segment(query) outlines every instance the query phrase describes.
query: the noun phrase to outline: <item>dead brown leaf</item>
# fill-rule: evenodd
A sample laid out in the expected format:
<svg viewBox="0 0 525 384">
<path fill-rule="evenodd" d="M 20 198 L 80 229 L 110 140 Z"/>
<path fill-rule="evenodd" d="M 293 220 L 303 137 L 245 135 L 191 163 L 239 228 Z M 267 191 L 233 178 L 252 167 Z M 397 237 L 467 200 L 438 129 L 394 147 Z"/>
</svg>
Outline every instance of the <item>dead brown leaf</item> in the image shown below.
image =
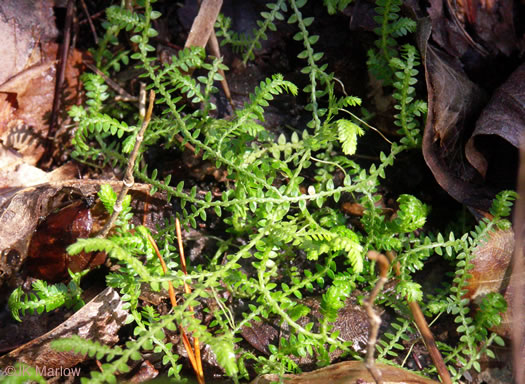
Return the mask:
<svg viewBox="0 0 525 384">
<path fill-rule="evenodd" d="M 362 361 L 349 361 L 336 364 L 310 372 L 294 375 L 283 375 L 282 380 L 278 375 L 270 374 L 261 376 L 253 380 L 250 384 L 268 384 L 276 382 L 283 382 L 289 384 L 324 384 L 328 383 L 333 384 L 373 384 L 375 381 Z M 390 383 L 393 384 L 409 383 L 428 384 L 439 384 L 437 382 L 403 369 L 376 362 L 376 366 L 381 371 L 384 384 Z"/>
<path fill-rule="evenodd" d="M 484 93 L 477 85 L 470 81 L 464 72 L 459 61 L 455 58 L 435 47 L 428 42 L 430 31 L 430 24 L 422 27 L 418 37 L 420 49 L 422 53 L 428 94 L 428 115 L 423 140 L 422 149 L 425 160 L 437 181 L 453 198 L 471 207 L 488 210 L 496 190 L 484 184 L 479 174 L 466 160 L 464 154 L 464 144 L 468 138 L 468 127 L 472 126 L 486 100 Z"/>
<path fill-rule="evenodd" d="M 56 29 L 53 8 L 54 2 L 51 0 L 43 0 L 39 1 L 29 0 L 4 0 L 0 2 L 0 36 L 2 36 L 2 42 L 0 45 L 0 56 L 2 59 L 2 64 L 0 67 L 0 84 L 5 82 L 12 77 L 30 67 L 42 61 L 42 52 L 40 44 L 49 41 L 54 40 L 58 35 L 58 30 Z"/>
<path fill-rule="evenodd" d="M 467 288 L 468 290 L 467 296 L 472 299 L 482 296 L 487 293 L 492 292 L 497 292 L 504 293 L 508 285 L 510 276 L 507 270 L 514 251 L 514 235 L 512 230 L 498 230 L 491 233 L 488 240 L 474 250 L 472 259 L 473 269 L 468 273 L 473 276 L 469 280 Z"/>
<path fill-rule="evenodd" d="M 472 276 L 468 281 L 466 297 L 478 302 L 489 293 L 494 292 L 501 293 L 506 299 L 509 306 L 506 313 L 502 314 L 502 324 L 494 330 L 499 334 L 506 337 L 510 337 L 512 308 L 510 308 L 511 300 L 509 287 L 510 275 L 510 264 L 514 250 L 514 234 L 512 230 L 498 230 L 491 233 L 487 241 L 474 250 L 472 262 L 473 268 L 468 272 Z"/>
<path fill-rule="evenodd" d="M 460 22 L 456 19 L 454 19 L 455 14 L 450 15 L 450 18 L 445 16 L 448 5 L 446 0 L 430 0 L 429 4 L 428 13 L 432 23 L 432 38 L 437 44 L 441 48 L 454 57 L 460 57 L 466 53 L 473 43 Z"/>
<path fill-rule="evenodd" d="M 509 285 L 512 272 L 511 261 L 514 253 L 515 243 L 515 237 L 512 229 L 506 230 L 497 230 L 491 233 L 486 242 L 476 248 L 473 252 L 473 257 L 472 261 L 473 267 L 468 273 L 472 276 L 468 281 L 466 297 L 472 300 L 477 304 L 489 293 L 494 292 L 502 294 L 507 302 L 508 306 L 507 311 L 502 314 L 502 320 L 501 324 L 492 330 L 502 336 L 510 339 L 513 326 L 512 318 L 515 310 L 512 290 Z"/>
<path fill-rule="evenodd" d="M 93 214 L 97 206 L 91 207 L 83 201 L 77 200 L 56 212 L 52 213 L 39 224 L 33 235 L 29 246 L 27 268 L 31 277 L 43 279 L 49 282 L 63 281 L 69 277 L 68 271 L 77 272 L 104 264 L 106 257 L 105 252 L 81 252 L 73 256 L 67 253 L 67 247 L 80 238 L 88 238 L 96 234 L 93 228 L 102 227 L 106 219 L 105 210 L 102 206 L 98 207 L 99 215 Z"/>
<path fill-rule="evenodd" d="M 430 0 L 430 5 L 428 9 L 428 13 L 432 22 L 432 38 L 438 45 L 442 49 L 454 57 L 477 57 L 472 61 L 478 61 L 484 57 L 501 54 L 509 55 L 519 49 L 518 39 L 514 25 L 514 14 L 515 2 L 507 0 L 495 0 L 490 2 L 471 0 L 452 1 L 448 0 Z"/>
<path fill-rule="evenodd" d="M 476 124 L 476 128 L 467 143 L 465 151 L 468 160 L 485 179 L 496 184 L 502 184 L 503 188 L 509 188 L 508 184 L 513 185 L 516 177 L 518 158 L 518 150 L 521 138 L 525 137 L 525 64 L 521 64 L 512 74 L 494 93 L 490 101 L 483 110 Z M 498 137 L 504 140 L 498 142 Z"/>
<path fill-rule="evenodd" d="M 18 73 L 0 86 L 0 138 L 7 147 L 15 149 L 22 155 L 28 164 L 36 164 L 45 150 L 45 141 L 47 137 L 49 126 L 48 118 L 52 108 L 56 81 L 56 61 L 58 45 L 54 43 L 42 44 L 47 60 Z M 76 50 L 69 56 L 66 71 L 66 86 L 62 94 L 62 105 L 66 106 L 78 102 L 80 81 L 79 77 L 82 71 L 82 65 L 83 57 L 81 52 Z"/>
<path fill-rule="evenodd" d="M 71 163 L 67 163 L 51 172 L 45 172 L 38 168 L 31 165 L 27 164 L 19 154 L 0 143 L 0 195 L 17 188 L 26 187 L 41 184 L 48 182 L 56 182 L 75 178 L 78 172 L 77 167 Z M 0 197 L 0 204 L 2 200 Z"/>
</svg>

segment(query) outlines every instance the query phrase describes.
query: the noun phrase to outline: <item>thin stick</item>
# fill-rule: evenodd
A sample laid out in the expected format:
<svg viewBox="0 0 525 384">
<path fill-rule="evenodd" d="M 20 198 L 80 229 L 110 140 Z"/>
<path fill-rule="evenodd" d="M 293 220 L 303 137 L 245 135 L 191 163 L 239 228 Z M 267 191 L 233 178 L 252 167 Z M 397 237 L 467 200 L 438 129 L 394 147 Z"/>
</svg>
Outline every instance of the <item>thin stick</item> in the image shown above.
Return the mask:
<svg viewBox="0 0 525 384">
<path fill-rule="evenodd" d="M 71 27 L 74 14 L 74 0 L 68 0 L 67 5 L 63 39 L 58 56 L 59 58 L 59 62 L 57 69 L 53 101 L 47 137 L 45 143 L 45 151 L 39 162 L 42 167 L 49 167 L 51 164 L 53 156 L 57 147 L 57 143 L 54 141 L 57 131 L 57 123 L 61 101 L 62 89 L 64 81 L 69 51 L 71 43 Z"/>
<path fill-rule="evenodd" d="M 67 0 L 66 17 L 64 29 L 64 36 L 60 51 L 60 64 L 57 72 L 53 103 L 48 134 L 48 139 L 53 140 L 56 130 L 56 125 L 61 98 L 62 88 L 64 81 L 67 62 L 71 39 L 71 28 L 74 10 L 74 0 Z"/>
<path fill-rule="evenodd" d="M 382 289 L 387 280 L 387 277 L 389 265 L 388 259 L 382 254 L 375 251 L 369 251 L 367 255 L 369 259 L 377 262 L 380 269 L 379 278 L 368 298 L 364 304 L 370 323 L 370 333 L 368 338 L 366 358 L 365 363 L 368 370 L 377 384 L 382 384 L 383 382 L 381 372 L 375 364 L 374 354 L 376 346 L 379 329 L 381 323 L 381 319 L 374 309 L 373 306 L 378 294 Z"/>
<path fill-rule="evenodd" d="M 525 334 L 524 330 L 525 318 L 524 308 L 525 302 L 525 283 L 521 277 L 525 275 L 524 256 L 525 207 L 525 136 L 522 135 L 520 154 L 520 163 L 518 172 L 517 191 L 519 196 L 514 208 L 514 220 L 515 246 L 513 258 L 512 273 L 510 282 L 512 331 L 511 335 L 512 341 L 514 379 L 516 384 L 525 384 L 525 359 L 524 355 L 525 345 Z"/>
<path fill-rule="evenodd" d="M 417 302 L 407 300 L 408 304 L 413 316 L 414 320 L 423 339 L 432 360 L 438 372 L 443 384 L 453 384 L 450 375 L 442 357 L 436 345 L 432 332 L 431 332 L 424 316 Z M 401 275 L 399 262 L 395 262 L 393 266 L 397 277 Z M 395 256 L 394 252 L 387 252 L 386 254 L 392 264 L 394 262 Z"/>
<path fill-rule="evenodd" d="M 95 45 L 98 45 L 98 37 L 96 33 L 96 30 L 90 15 L 88 9 L 84 0 L 80 0 L 84 13 L 86 14 L 87 20 L 89 24 L 94 39 Z"/>
<path fill-rule="evenodd" d="M 186 349 L 190 362 L 193 368 L 197 373 L 198 366 L 195 355 L 192 348 L 187 335 L 182 325 L 179 325 L 179 328 L 185 349 Z M 166 265 L 155 241 L 151 235 L 147 233 L 148 240 L 153 247 L 160 262 L 164 275 L 168 274 L 168 270 Z M 177 302 L 174 289 L 171 281 L 168 281 L 168 291 L 171 304 L 173 308 L 177 307 Z"/>
<path fill-rule="evenodd" d="M 97 237 L 106 237 L 113 226 L 119 215 L 122 210 L 122 203 L 128 191 L 134 184 L 134 178 L 133 174 L 135 166 L 136 159 L 138 155 L 140 147 L 142 143 L 144 133 L 150 122 L 152 114 L 155 97 L 155 93 L 151 89 L 149 96 L 149 106 L 141 127 L 137 135 L 134 147 L 129 159 L 123 180 L 123 184 L 113 208 L 113 211 L 111 216 Z"/>
<path fill-rule="evenodd" d="M 106 9 L 102 10 L 93 14 L 90 16 L 92 20 L 97 19 L 102 15 L 105 14 L 105 10 Z M 89 21 L 86 19 L 84 19 L 79 21 L 79 25 L 85 24 L 85 23 Z"/>
<path fill-rule="evenodd" d="M 120 98 L 119 100 L 124 101 L 135 102 L 139 101 L 137 97 L 130 94 L 123 88 L 121 86 L 106 75 L 95 66 L 88 62 L 82 63 L 87 66 L 91 70 L 103 78 L 107 85 L 109 86 L 119 94 Z"/>
<path fill-rule="evenodd" d="M 185 148 L 186 148 L 192 152 L 195 153 L 195 148 L 193 145 L 186 141 L 186 142 L 184 142 L 184 138 L 180 135 L 178 134 L 177 133 L 176 138 L 180 143 L 184 143 Z M 197 156 L 200 157 L 200 154 Z"/>
<path fill-rule="evenodd" d="M 182 240 L 181 228 L 179 219 L 177 217 L 175 220 L 176 231 L 178 244 L 181 263 L 181 267 L 185 276 L 187 276 L 187 271 L 186 262 L 184 254 L 184 250 Z M 195 356 L 198 368 L 197 372 L 197 376 L 199 383 L 204 383 L 204 377 L 203 373 L 202 362 L 200 352 L 200 343 L 198 337 L 194 335 L 194 344 Z M 191 289 L 189 285 L 184 280 L 184 286 L 186 294 L 191 294 Z M 189 310 L 193 312 L 193 307 L 189 306 Z"/>
</svg>

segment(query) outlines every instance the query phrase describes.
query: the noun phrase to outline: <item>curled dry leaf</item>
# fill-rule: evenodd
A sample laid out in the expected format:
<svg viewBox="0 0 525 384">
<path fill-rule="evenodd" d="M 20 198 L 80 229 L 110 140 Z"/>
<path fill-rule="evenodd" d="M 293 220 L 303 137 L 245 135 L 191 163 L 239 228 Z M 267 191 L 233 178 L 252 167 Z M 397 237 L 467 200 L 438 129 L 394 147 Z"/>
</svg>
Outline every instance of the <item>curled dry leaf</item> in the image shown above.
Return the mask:
<svg viewBox="0 0 525 384">
<path fill-rule="evenodd" d="M 433 40 L 443 49 L 455 57 L 470 56 L 469 64 L 478 65 L 477 61 L 489 55 L 503 54 L 508 56 L 519 48 L 518 39 L 514 25 L 514 10 L 515 6 L 514 1 L 478 1 L 472 0 L 457 1 L 445 0 L 429 0 L 428 13 L 432 22 Z"/>
<path fill-rule="evenodd" d="M 22 363 L 45 370 L 73 367 L 84 360 L 86 356 L 71 352 L 58 352 L 51 347 L 51 342 L 58 339 L 77 335 L 83 338 L 100 342 L 104 344 L 113 345 L 118 341 L 117 333 L 129 313 L 123 309 L 123 304 L 118 293 L 111 288 L 106 288 L 67 320 L 49 332 L 23 345 L 4 356 L 0 357 L 0 366 L 6 367 L 17 363 Z"/>
<path fill-rule="evenodd" d="M 472 262 L 474 268 L 468 272 L 472 275 L 467 287 L 468 291 L 467 296 L 472 299 L 475 299 L 491 292 L 497 292 L 504 293 L 508 285 L 510 276 L 508 270 L 514 249 L 514 235 L 512 230 L 498 230 L 491 233 L 487 241 L 474 250 Z"/>
<path fill-rule="evenodd" d="M 432 38 L 437 44 L 451 55 L 456 57 L 460 57 L 465 54 L 470 47 L 474 47 L 471 38 L 466 32 L 463 26 L 457 18 L 457 14 L 453 9 L 451 14 L 446 13 L 449 4 L 444 0 L 430 0 L 429 3 L 428 13 L 432 24 Z M 486 51 L 481 47 L 475 47 L 481 53 L 486 54 Z M 451 17 L 443 16 L 447 14 Z"/>
<path fill-rule="evenodd" d="M 485 88 L 495 87 L 501 80 L 509 61 L 501 60 L 501 54 L 508 55 L 519 48 L 518 40 L 514 26 L 512 2 L 483 2 L 474 7 L 475 2 L 467 1 L 456 4 L 447 0 L 430 0 L 429 18 L 421 21 L 418 33 L 418 42 L 423 58 L 428 95 L 428 114 L 422 147 L 425 160 L 437 181 L 453 198 L 470 207 L 488 211 L 495 193 L 501 190 L 514 188 L 518 161 L 517 149 L 525 127 L 525 64 L 521 65 L 493 95 L 489 104 L 485 106 L 488 99 L 483 90 L 470 79 L 475 78 L 482 80 Z"/>
<path fill-rule="evenodd" d="M 512 309 L 511 306 L 512 301 L 509 286 L 511 271 L 510 265 L 514 251 L 515 242 L 513 230 L 498 230 L 491 233 L 487 241 L 475 249 L 473 253 L 474 257 L 472 261 L 473 267 L 468 273 L 473 277 L 468 281 L 466 297 L 476 302 L 480 301 L 486 294 L 493 292 L 501 293 L 509 305 L 508 309 L 502 316 L 502 323 L 494 331 L 503 336 L 510 338 Z"/>
<path fill-rule="evenodd" d="M 296 375 L 284 375 L 282 379 L 284 383 L 291 384 L 324 384 L 328 383 L 333 384 L 370 384 L 375 383 L 375 381 L 362 361 L 347 361 L 309 372 Z M 376 362 L 376 367 L 381 371 L 382 375 L 383 383 L 399 384 L 403 383 L 424 384 L 438 384 L 438 382 L 428 379 L 403 369 Z M 267 374 L 254 379 L 250 384 L 268 384 L 276 382 L 280 382 L 280 376 L 272 374 Z"/>
<path fill-rule="evenodd" d="M 480 1 L 477 7 L 476 1 L 470 0 L 469 3 L 473 4 L 468 20 L 469 27 L 474 31 L 475 39 L 490 50 L 491 53 L 509 55 L 518 48 L 518 41 L 514 25 L 515 16 L 513 10 L 517 8 L 514 1 L 502 0 L 494 0 Z"/>
<path fill-rule="evenodd" d="M 425 160 L 437 181 L 451 196 L 460 202 L 472 207 L 488 210 L 496 190 L 484 184 L 480 176 L 472 166 L 464 160 L 463 147 L 467 139 L 466 134 L 466 128 L 472 126 L 486 100 L 486 96 L 478 86 L 468 79 L 457 59 L 429 44 L 430 28 L 429 21 L 422 23 L 418 37 L 420 49 L 422 53 L 428 94 L 428 113 L 423 140 L 422 149 Z"/>
<path fill-rule="evenodd" d="M 483 177 L 487 181 L 496 184 L 500 184 L 504 187 L 513 185 L 516 177 L 516 169 L 518 162 L 518 150 L 521 140 L 525 138 L 525 62 L 516 69 L 503 85 L 496 90 L 487 106 L 483 110 L 477 122 L 476 127 L 466 146 L 466 156 L 469 161 Z"/>
</svg>

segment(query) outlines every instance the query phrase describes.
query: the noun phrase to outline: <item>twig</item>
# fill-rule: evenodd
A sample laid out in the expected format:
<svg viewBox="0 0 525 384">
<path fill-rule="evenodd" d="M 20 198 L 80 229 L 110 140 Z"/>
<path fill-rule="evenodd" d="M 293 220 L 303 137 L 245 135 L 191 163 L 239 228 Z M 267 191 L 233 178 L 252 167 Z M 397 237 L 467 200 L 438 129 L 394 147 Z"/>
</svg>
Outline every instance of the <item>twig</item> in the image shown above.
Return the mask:
<svg viewBox="0 0 525 384">
<path fill-rule="evenodd" d="M 187 276 L 186 259 L 185 261 L 184 250 L 182 240 L 181 228 L 179 219 L 176 217 L 175 222 L 179 252 L 181 263 L 181 267 L 183 272 L 185 276 Z M 197 365 L 197 378 L 200 384 L 204 384 L 204 377 L 200 352 L 200 344 L 198 336 L 194 336 L 194 343 L 195 357 Z M 186 294 L 191 294 L 191 289 L 185 280 L 184 282 L 184 286 Z M 193 308 L 190 304 L 189 310 L 193 312 Z"/>
<path fill-rule="evenodd" d="M 90 16 L 92 20 L 97 19 L 101 16 L 105 14 L 106 10 L 104 9 L 100 11 L 95 13 Z M 89 21 L 86 19 L 82 19 L 84 20 L 80 20 L 78 24 L 81 25 L 82 25 Z"/>
<path fill-rule="evenodd" d="M 123 184 L 113 208 L 113 211 L 111 216 L 97 237 L 106 237 L 113 226 L 119 215 L 122 210 L 122 203 L 128 191 L 134 184 L 134 179 L 133 175 L 135 164 L 143 138 L 144 133 L 150 121 L 154 105 L 155 93 L 151 89 L 149 96 L 149 103 L 148 110 L 142 124 L 141 128 L 137 134 L 135 144 L 127 165 L 127 168 L 123 180 Z"/>
<path fill-rule="evenodd" d="M 407 301 L 413 316 L 414 320 L 425 343 L 426 347 L 435 366 L 441 379 L 443 384 L 453 384 L 450 375 L 442 357 L 436 345 L 432 332 L 431 332 L 424 316 L 418 303 L 414 301 Z M 395 252 L 388 252 L 386 253 L 391 263 L 393 263 L 396 276 L 400 276 L 400 266 L 398 262 L 394 263 L 395 257 Z"/>
<path fill-rule="evenodd" d="M 71 28 L 74 12 L 74 0 L 68 0 L 67 5 L 66 16 L 63 37 L 63 41 L 60 47 L 59 55 L 57 55 L 58 61 L 57 71 L 55 81 L 55 85 L 52 108 L 50 116 L 48 133 L 45 142 L 45 150 L 43 155 L 39 162 L 42 167 L 49 167 L 51 163 L 57 145 L 55 142 L 55 138 L 57 130 L 57 122 L 60 106 L 63 85 L 71 40 Z"/>
<path fill-rule="evenodd" d="M 380 316 L 376 312 L 373 307 L 376 297 L 382 289 L 387 280 L 387 277 L 389 265 L 388 259 L 382 254 L 375 251 L 369 251 L 367 255 L 370 260 L 376 261 L 379 266 L 379 278 L 377 282 L 364 305 L 370 322 L 370 331 L 368 339 L 366 358 L 365 362 L 367 368 L 377 384 L 383 384 L 382 374 L 375 364 L 374 354 L 381 320 Z"/>
<path fill-rule="evenodd" d="M 180 143 L 184 143 L 184 147 L 191 151 L 191 152 L 195 153 L 196 151 L 195 147 L 193 145 L 186 141 L 184 141 L 184 139 L 181 135 L 177 134 L 175 137 Z M 197 157 L 199 157 L 202 155 L 198 154 Z"/>
<path fill-rule="evenodd" d="M 112 80 L 94 65 L 88 62 L 83 62 L 87 67 L 98 75 L 102 77 L 108 86 L 109 86 L 119 94 L 121 101 L 130 102 L 137 102 L 138 98 L 130 94 L 123 88 L 119 84 Z"/>
<path fill-rule="evenodd" d="M 64 81 L 67 62 L 71 38 L 71 28 L 74 10 L 74 0 L 68 0 L 67 5 L 63 41 L 60 51 L 60 64 L 57 72 L 52 111 L 51 112 L 50 124 L 48 134 L 48 139 L 53 140 L 56 130 L 56 125 L 61 98 L 62 88 Z"/>
<path fill-rule="evenodd" d="M 512 273 L 510 283 L 511 303 L 512 333 L 512 342 L 514 379 L 516 384 L 525 384 L 525 358 L 523 354 L 525 349 L 525 333 L 524 329 L 525 319 L 525 309 L 524 311 L 525 299 L 524 295 L 525 289 L 525 283 L 521 277 L 525 275 L 524 254 L 525 208 L 525 136 L 522 135 L 520 154 L 520 163 L 518 172 L 517 191 L 519 196 L 514 208 L 514 218 L 515 247 L 513 258 Z"/>
<path fill-rule="evenodd" d="M 96 45 L 98 45 L 98 37 L 96 33 L 96 30 L 90 15 L 88 9 L 84 0 L 80 0 L 83 10 L 86 15 L 90 28 L 92 32 L 95 44 Z"/>
</svg>

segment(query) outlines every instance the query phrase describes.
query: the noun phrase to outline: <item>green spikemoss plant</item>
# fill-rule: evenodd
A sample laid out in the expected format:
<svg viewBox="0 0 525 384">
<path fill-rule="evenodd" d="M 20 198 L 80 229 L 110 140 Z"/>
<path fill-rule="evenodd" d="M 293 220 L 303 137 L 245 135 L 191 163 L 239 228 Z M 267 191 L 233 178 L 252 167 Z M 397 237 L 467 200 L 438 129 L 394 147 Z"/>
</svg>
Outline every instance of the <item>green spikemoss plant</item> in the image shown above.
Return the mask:
<svg viewBox="0 0 525 384">
<path fill-rule="evenodd" d="M 179 381 L 182 364 L 174 346 L 167 340 L 166 331 L 177 331 L 180 325 L 211 347 L 226 375 L 235 382 L 248 377 L 248 362 L 260 373 L 301 372 L 296 358 L 309 356 L 321 366 L 330 363 L 330 353 L 340 349 L 346 358 L 362 359 L 352 348 L 352 341 L 342 339 L 332 325 L 349 294 L 371 289 L 377 280 L 373 264 L 364 258 L 368 250 L 396 252 L 401 272 L 395 292 L 384 292 L 380 301 L 394 310 L 398 318 L 377 345 L 379 359 L 395 365 L 404 364 L 397 356 L 409 353 L 404 341 L 418 339 L 403 297 L 419 302 L 428 315 L 443 319 L 446 312 L 454 315 L 461 341 L 453 346 L 442 342 L 439 347 L 457 381 L 470 368 L 478 369 L 481 355 L 493 355 L 490 346 L 502 340 L 487 329 L 498 320 L 505 303 L 495 294 L 483 302 L 485 316 L 474 316 L 463 294 L 474 248 L 483 242 L 492 229 L 508 225 L 504 218 L 515 195 L 506 191 L 495 199 L 492 221 L 483 221 L 470 233 L 431 234 L 422 232 L 430 208 L 413 195 L 399 195 L 396 217 L 391 220 L 378 205 L 381 181 L 400 153 L 420 145 L 419 120 L 424 116 L 425 104 L 414 99 L 418 57 L 414 46 L 397 46 L 394 38 L 412 30 L 412 24 L 399 16 L 399 0 L 378 0 L 378 43 L 369 60 L 382 67 L 394 90 L 400 139 L 370 165 L 361 165 L 352 157 L 359 149 L 359 137 L 368 132 L 358 119 L 344 119 L 339 115 L 342 110 L 349 111 L 361 104 L 360 98 L 335 94 L 334 78 L 323 61 L 323 54 L 314 50 L 319 37 L 308 30 L 314 19 L 303 15 L 305 0 L 277 1 L 268 5 L 256 32 L 240 43 L 248 60 L 277 21 L 284 20 L 298 28 L 294 38 L 304 46 L 298 57 L 305 63 L 302 72 L 307 78 L 307 110 L 311 117 L 306 127 L 277 134 L 263 126 L 265 108 L 284 93 L 295 97 L 301 90 L 278 73 L 257 85 L 246 104 L 229 118 L 216 118 L 213 100 L 220 69 L 227 69 L 220 59 L 207 59 L 202 49 L 183 49 L 167 63 L 159 63 L 150 39 L 157 35 L 150 22 L 161 15 L 152 9 L 153 0 L 140 0 L 140 14 L 112 5 L 106 13 L 105 35 L 95 52 L 97 66 L 111 75 L 127 64 L 123 52 L 117 66 L 112 50 L 124 30 L 138 49 L 129 56 L 130 64 L 140 71 L 140 79 L 157 94 L 155 116 L 146 130 L 134 177 L 151 185 L 151 193 L 160 190 L 181 207 L 177 214 L 184 225 L 196 228 L 198 223 L 220 219 L 227 229 L 204 264 L 189 265 L 187 277 L 179 270 L 174 220 L 168 220 L 152 234 L 171 273 L 164 275 L 148 239 L 149 229 L 130 223 L 129 197 L 110 237 L 82 239 L 68 248 L 71 254 L 87 251 L 105 251 L 119 269 L 107 275 L 107 284 L 120 292 L 130 315 L 127 321 L 134 331 L 125 344 L 112 348 L 76 337 L 53 342 L 58 350 L 73 350 L 104 361 L 102 370 L 92 372 L 86 382 L 115 382 L 117 373 L 127 373 L 131 361 L 140 359 L 143 352 L 159 353 L 169 375 Z M 72 108 L 70 114 L 78 125 L 74 138 L 73 158 L 95 167 L 111 166 L 125 168 L 138 130 L 136 110 L 112 102 L 113 93 L 99 75 L 84 75 L 87 104 Z M 175 174 L 159 179 L 159 172 L 143 156 L 149 150 L 181 151 L 187 143 L 195 148 L 195 154 L 228 172 L 220 194 L 202 193 Z M 269 347 L 270 355 L 257 355 L 239 345 L 241 331 L 252 322 L 273 318 L 290 331 Z M 430 297 L 413 278 L 432 254 L 444 255 L 456 271 L 454 280 L 438 294 Z M 168 280 L 182 293 L 183 280 L 192 285 L 192 293 L 167 314 L 160 314 L 152 307 L 141 305 L 140 297 L 145 285 L 156 291 L 167 288 Z M 360 202 L 365 211 L 358 225 L 337 208 L 342 198 Z M 299 300 L 313 294 L 320 295 L 321 322 L 299 322 L 312 311 Z M 33 303 L 43 298 L 39 295 L 22 300 L 20 291 L 12 296 L 14 314 Z M 106 185 L 98 196 L 110 212 L 117 195 Z M 210 315 L 211 321 L 205 326 L 187 310 L 191 306 Z M 218 19 L 224 41 L 241 39 L 229 33 L 227 18 Z M 346 1 L 324 1 L 329 10 L 343 9 Z M 190 68 L 201 70 L 198 78 L 188 75 Z M 235 317 L 232 305 L 243 309 Z M 434 374 L 432 366 L 424 372 Z"/>
</svg>

